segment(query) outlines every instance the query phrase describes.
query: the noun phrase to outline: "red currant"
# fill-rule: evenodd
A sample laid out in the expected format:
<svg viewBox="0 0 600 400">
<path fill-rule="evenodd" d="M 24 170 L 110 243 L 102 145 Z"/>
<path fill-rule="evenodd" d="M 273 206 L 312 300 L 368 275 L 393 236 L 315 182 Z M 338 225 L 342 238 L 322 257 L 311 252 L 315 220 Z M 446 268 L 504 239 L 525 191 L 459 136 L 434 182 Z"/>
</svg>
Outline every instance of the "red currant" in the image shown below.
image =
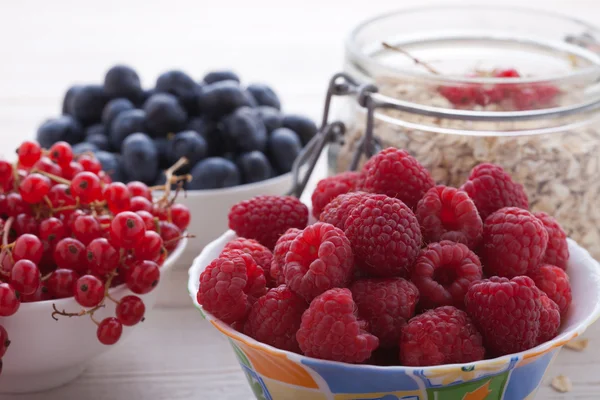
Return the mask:
<svg viewBox="0 0 600 400">
<path fill-rule="evenodd" d="M 71 182 L 70 189 L 72 196 L 76 198 L 78 197 L 83 204 L 88 204 L 101 199 L 102 197 L 102 190 L 99 178 L 93 172 L 85 171 L 76 175 Z"/>
<path fill-rule="evenodd" d="M 152 195 L 150 190 L 147 185 L 141 182 L 137 181 L 132 181 L 127 184 L 127 186 L 132 197 L 139 196 L 145 197 L 147 199 L 151 201 L 152 199 Z"/>
<path fill-rule="evenodd" d="M 1 324 L 0 326 L 0 359 L 5 355 L 8 347 L 9 347 L 10 343 L 10 342 L 7 331 L 6 330 Z"/>
<path fill-rule="evenodd" d="M 106 172 L 102 171 L 101 170 L 98 174 L 99 177 L 102 184 L 107 185 L 113 183 L 112 178 Z"/>
<path fill-rule="evenodd" d="M 135 249 L 135 254 L 138 259 L 145 260 L 157 261 L 159 259 L 163 245 L 163 241 L 160 235 L 154 231 L 147 230 L 143 239 Z"/>
<path fill-rule="evenodd" d="M 62 171 L 61 167 L 53 162 L 47 157 L 43 157 L 37 161 L 33 167 L 33 168 L 56 176 L 62 176 Z"/>
<path fill-rule="evenodd" d="M 90 215 L 82 215 L 77 217 L 74 221 L 72 225 L 72 232 L 75 238 L 80 241 L 85 245 L 89 244 L 94 239 L 101 236 L 102 229 L 100 224 L 94 216 Z"/>
<path fill-rule="evenodd" d="M 133 326 L 142 321 L 145 313 L 145 306 L 142 300 L 138 297 L 133 295 L 129 295 L 122 298 L 116 308 L 116 316 L 121 323 L 126 326 Z"/>
<path fill-rule="evenodd" d="M 7 317 L 12 315 L 16 313 L 20 306 L 20 301 L 16 292 L 12 286 L 6 283 L 0 283 L 0 317 Z"/>
<path fill-rule="evenodd" d="M 113 317 L 109 317 L 101 321 L 98 326 L 97 331 L 97 337 L 100 342 L 105 345 L 112 345 L 116 343 L 120 338 L 122 333 L 123 327 L 121 323 L 118 319 Z"/>
<path fill-rule="evenodd" d="M 55 162 L 62 167 L 68 166 L 73 160 L 73 154 L 71 146 L 67 142 L 59 141 L 52 146 L 49 151 L 49 156 L 51 160 Z"/>
<path fill-rule="evenodd" d="M 31 204 L 35 204 L 40 203 L 43 199 L 48 193 L 51 187 L 51 182 L 49 178 L 40 174 L 34 173 L 27 176 L 21 183 L 19 187 L 19 192 L 23 200 L 27 203 Z"/>
<path fill-rule="evenodd" d="M 84 275 L 78 279 L 75 285 L 74 296 L 76 301 L 82 306 L 86 308 L 96 307 L 103 300 L 105 293 L 105 285 L 100 279 L 93 275 Z"/>
<path fill-rule="evenodd" d="M 158 205 L 159 204 L 154 204 L 152 210 L 152 214 L 156 217 L 161 221 L 167 221 L 168 219 L 168 210 L 165 208 Z"/>
<path fill-rule="evenodd" d="M 96 157 L 90 155 L 84 154 L 78 158 L 78 162 L 80 163 L 84 170 L 84 171 L 88 171 L 92 173 L 97 175 L 102 169 L 102 167 L 100 163 L 97 159 Z"/>
<path fill-rule="evenodd" d="M 12 249 L 12 255 L 15 262 L 24 259 L 29 260 L 38 265 L 42 257 L 43 251 L 43 247 L 42 243 L 39 238 L 31 234 L 23 234 L 17 238 Z"/>
<path fill-rule="evenodd" d="M 120 182 L 116 182 L 108 185 L 104 188 L 103 196 L 107 203 L 108 208 L 113 214 L 117 214 L 121 212 L 129 210 L 131 202 L 131 196 L 128 189 L 126 185 Z"/>
<path fill-rule="evenodd" d="M 48 193 L 48 197 L 54 209 L 72 206 L 76 205 L 76 200 L 72 197 L 70 189 L 66 184 L 57 184 L 52 187 Z M 58 214 L 61 215 L 65 215 L 65 211 Z"/>
<path fill-rule="evenodd" d="M 38 302 L 41 301 L 50 300 L 52 297 L 45 282 L 41 282 L 37 289 L 33 294 L 29 295 L 21 295 L 21 302 L 24 303 Z"/>
<path fill-rule="evenodd" d="M 443 86 L 438 89 L 439 93 L 443 96 L 455 106 L 465 107 L 466 106 L 472 105 L 475 101 L 477 95 L 477 91 L 475 87 L 466 85 L 461 86 Z"/>
<path fill-rule="evenodd" d="M 157 285 L 160 279 L 160 273 L 158 265 L 154 261 L 145 260 L 136 262 L 128 271 L 126 279 L 126 285 L 131 291 L 137 294 L 144 294 L 153 290 Z"/>
<path fill-rule="evenodd" d="M 191 215 L 188 207 L 182 204 L 175 204 L 171 206 L 171 220 L 181 231 L 185 231 L 189 224 L 191 219 Z"/>
<path fill-rule="evenodd" d="M 65 238 L 58 242 L 54 251 L 54 259 L 58 268 L 73 270 L 81 273 L 85 273 L 87 269 L 86 252 L 86 247 L 79 240 L 71 238 Z"/>
<path fill-rule="evenodd" d="M 11 183 L 12 185 L 13 175 L 13 166 L 8 162 L 4 160 L 0 160 L 0 182 L 1 186 L 3 186 L 5 190 L 9 188 L 10 185 L 7 184 Z"/>
<path fill-rule="evenodd" d="M 13 267 L 11 273 L 11 286 L 17 291 L 25 295 L 31 295 L 37 290 L 40 284 L 40 272 L 36 264 L 28 260 L 23 259 L 16 262 Z"/>
<path fill-rule="evenodd" d="M 27 214 L 31 214 L 31 208 L 28 204 L 24 202 L 20 194 L 16 193 L 9 193 L 6 197 L 6 214 L 9 216 L 15 217 L 19 214 L 23 213 Z"/>
<path fill-rule="evenodd" d="M 172 223 L 165 221 L 160 221 L 159 226 L 159 232 L 163 240 L 165 247 L 169 253 L 173 251 L 177 246 L 182 235 L 182 233 L 177 226 Z"/>
<path fill-rule="evenodd" d="M 67 236 L 68 231 L 64 224 L 59 218 L 52 217 L 42 221 L 39 226 L 39 236 L 42 241 L 47 241 L 52 247 L 59 241 Z"/>
<path fill-rule="evenodd" d="M 73 296 L 75 283 L 80 276 L 74 271 L 70 269 L 58 269 L 51 273 L 48 279 L 46 284 L 49 292 L 51 296 L 58 299 L 61 298 L 65 298 Z"/>
<path fill-rule="evenodd" d="M 75 176 L 79 173 L 84 171 L 83 167 L 79 163 L 75 161 L 72 161 L 67 165 L 62 166 L 62 177 L 68 180 L 72 180 L 74 176 Z"/>
<path fill-rule="evenodd" d="M 96 238 L 89 243 L 87 247 L 87 256 L 88 264 L 92 272 L 93 273 L 99 276 L 104 276 L 118 267 L 119 257 L 118 251 L 111 245 L 107 239 L 103 238 Z"/>
<path fill-rule="evenodd" d="M 556 96 L 561 92 L 556 86 L 548 84 L 543 85 L 539 85 L 533 88 L 537 92 L 538 102 L 541 105 L 545 105 L 554 104 Z"/>
<path fill-rule="evenodd" d="M 84 211 L 80 209 L 74 209 L 76 210 L 71 210 L 71 212 L 67 214 L 63 217 L 65 220 L 65 224 L 70 231 L 74 230 L 73 229 L 74 223 L 77 218 L 81 216 L 86 215 Z"/>
<path fill-rule="evenodd" d="M 513 68 L 508 68 L 510 69 L 506 69 L 498 70 L 494 71 L 494 76 L 500 78 L 518 78 L 521 76 L 517 70 Z"/>
<path fill-rule="evenodd" d="M 134 248 L 141 240 L 144 236 L 146 229 L 144 222 L 140 216 L 133 212 L 127 211 L 118 214 L 114 217 L 111 223 L 110 237 L 115 246 L 127 249 Z"/>
<path fill-rule="evenodd" d="M 17 151 L 19 162 L 22 166 L 26 168 L 30 168 L 40 159 L 42 154 L 42 150 L 40 146 L 37 142 L 31 141 L 24 141 L 20 146 Z"/>
<path fill-rule="evenodd" d="M 141 196 L 136 196 L 131 199 L 130 210 L 134 212 L 140 211 L 144 211 L 151 212 L 153 207 L 152 202 L 146 198 Z"/>
<path fill-rule="evenodd" d="M 514 105 L 517 110 L 530 110 L 535 108 L 537 104 L 538 98 L 537 92 L 531 88 L 524 88 L 514 92 L 512 95 L 512 98 Z"/>
<path fill-rule="evenodd" d="M 18 215 L 15 219 L 13 226 L 12 226 L 17 235 L 20 235 L 28 233 L 30 234 L 37 235 L 39 231 L 39 226 L 37 220 L 33 216 L 23 213 Z"/>
<path fill-rule="evenodd" d="M 149 212 L 145 211 L 141 210 L 143 211 L 137 211 L 136 214 L 137 214 L 141 217 L 145 224 L 147 230 L 151 230 L 156 231 L 157 227 L 157 221 L 153 215 Z"/>
</svg>

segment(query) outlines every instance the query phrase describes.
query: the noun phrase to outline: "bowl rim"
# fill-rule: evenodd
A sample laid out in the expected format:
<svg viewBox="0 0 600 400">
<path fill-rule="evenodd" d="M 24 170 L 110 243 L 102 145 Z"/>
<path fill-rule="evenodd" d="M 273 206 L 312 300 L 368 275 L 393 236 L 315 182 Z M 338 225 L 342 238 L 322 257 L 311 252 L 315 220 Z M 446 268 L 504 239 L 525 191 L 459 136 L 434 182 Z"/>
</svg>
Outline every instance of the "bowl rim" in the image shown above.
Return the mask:
<svg viewBox="0 0 600 400">
<path fill-rule="evenodd" d="M 187 195 L 196 196 L 225 195 L 236 194 L 248 191 L 260 189 L 264 186 L 281 184 L 291 179 L 291 172 L 288 172 L 259 182 L 247 183 L 230 187 L 215 189 L 208 189 L 204 190 L 200 189 L 190 190 L 186 190 Z"/>
<path fill-rule="evenodd" d="M 20 303 L 19 311 L 22 312 L 33 309 L 35 307 L 47 306 L 49 304 L 53 304 L 59 307 L 67 306 L 74 301 L 74 296 L 58 299 L 52 299 L 40 301 L 24 303 Z M 175 262 L 183 253 L 188 243 L 188 236 L 183 236 L 178 245 L 170 255 L 165 259 L 164 263 L 160 266 L 161 278 L 163 273 L 170 270 L 173 266 Z M 109 289 L 109 295 L 112 295 L 126 287 L 124 283 Z"/>
<path fill-rule="evenodd" d="M 232 328 L 204 309 L 197 301 L 195 286 L 201 272 L 208 264 L 202 266 L 203 259 L 217 248 L 222 247 L 228 242 L 238 237 L 233 230 L 228 230 L 219 237 L 205 246 L 201 253 L 196 257 L 188 271 L 188 293 L 195 307 L 203 314 L 207 320 L 231 339 L 243 338 L 244 342 L 254 348 L 268 351 L 306 365 L 302 360 L 309 360 L 313 365 L 317 364 L 340 368 L 385 370 L 386 371 L 444 371 L 448 369 L 460 369 L 468 366 L 477 369 L 488 364 L 495 365 L 510 365 L 511 360 L 535 357 L 546 353 L 554 348 L 561 347 L 569 341 L 580 335 L 591 325 L 600 318 L 600 302 L 597 302 L 592 312 L 584 318 L 575 326 L 570 329 L 559 334 L 551 340 L 527 350 L 498 357 L 466 363 L 459 363 L 417 367 L 411 366 L 382 366 L 366 364 L 353 364 L 336 361 L 325 360 L 307 356 L 280 349 L 258 341 Z M 580 246 L 573 240 L 568 237 L 569 248 L 580 251 L 583 257 L 599 271 L 598 275 L 600 278 L 600 263 L 593 258 L 588 251 Z M 598 292 L 600 295 L 600 279 L 598 285 Z"/>
</svg>

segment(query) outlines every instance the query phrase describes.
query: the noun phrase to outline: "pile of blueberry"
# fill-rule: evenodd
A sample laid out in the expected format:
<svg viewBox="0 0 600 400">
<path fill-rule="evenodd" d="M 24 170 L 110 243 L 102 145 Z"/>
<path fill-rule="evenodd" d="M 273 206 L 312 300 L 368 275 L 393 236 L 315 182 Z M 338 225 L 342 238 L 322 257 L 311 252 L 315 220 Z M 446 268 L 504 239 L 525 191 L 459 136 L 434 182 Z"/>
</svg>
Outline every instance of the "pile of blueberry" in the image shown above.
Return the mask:
<svg viewBox="0 0 600 400">
<path fill-rule="evenodd" d="M 190 190 L 223 188 L 260 181 L 289 172 L 293 162 L 303 147 L 315 135 L 317 128 L 313 121 L 303 116 L 282 113 L 280 100 L 271 88 L 263 84 L 241 85 L 239 77 L 231 71 L 209 72 L 199 84 L 185 73 L 176 69 L 159 75 L 154 88 L 146 90 L 142 88 L 138 74 L 128 66 L 118 65 L 111 68 L 106 74 L 103 85 L 89 85 L 73 86 L 66 92 L 60 117 L 47 120 L 38 128 L 37 139 L 43 148 L 49 148 L 60 140 L 73 145 L 74 154 L 92 151 L 114 181 L 141 181 L 149 185 L 164 184 L 165 177 L 162 171 L 185 155 L 190 162 L 181 172 L 192 174 L 192 180 L 186 187 Z"/>
</svg>

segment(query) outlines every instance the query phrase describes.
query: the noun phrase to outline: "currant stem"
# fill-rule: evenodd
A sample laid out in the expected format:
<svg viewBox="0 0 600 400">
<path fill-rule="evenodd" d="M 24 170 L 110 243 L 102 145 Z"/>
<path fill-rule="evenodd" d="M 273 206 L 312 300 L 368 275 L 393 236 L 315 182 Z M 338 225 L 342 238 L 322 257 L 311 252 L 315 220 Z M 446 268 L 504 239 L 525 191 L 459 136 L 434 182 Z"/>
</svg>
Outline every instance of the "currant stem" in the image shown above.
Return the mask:
<svg viewBox="0 0 600 400">
<path fill-rule="evenodd" d="M 68 185 L 72 184 L 71 183 L 71 181 L 56 175 L 43 171 L 36 169 L 34 169 L 30 172 L 34 173 L 38 173 L 47 177 L 56 182 Z"/>
<path fill-rule="evenodd" d="M 427 69 L 427 70 L 433 74 L 437 75 L 441 75 L 439 72 L 428 64 L 413 56 L 409 53 L 401 48 L 397 46 L 392 45 L 385 42 L 382 42 L 382 46 L 386 49 L 395 51 L 400 53 L 406 56 L 412 60 L 414 61 L 414 63 L 422 66 Z"/>
<path fill-rule="evenodd" d="M 191 234 L 183 234 L 185 235 L 181 235 L 177 237 L 176 237 L 164 242 L 163 244 L 165 245 L 179 240 L 185 238 L 195 238 L 195 235 Z"/>
<path fill-rule="evenodd" d="M 57 315 L 69 317 L 69 318 L 74 317 L 80 317 L 86 315 L 93 315 L 98 309 L 106 307 L 103 300 L 101 303 L 94 307 L 88 310 L 83 309 L 76 313 L 70 313 L 63 309 L 62 311 L 57 309 L 55 304 L 52 305 L 53 309 L 52 318 L 56 321 L 58 321 Z"/>
<path fill-rule="evenodd" d="M 8 246 L 8 238 L 10 231 L 12 225 L 14 221 L 14 217 L 9 217 L 11 218 L 8 218 L 4 225 L 3 229 L 2 246 L 4 248 Z"/>
</svg>

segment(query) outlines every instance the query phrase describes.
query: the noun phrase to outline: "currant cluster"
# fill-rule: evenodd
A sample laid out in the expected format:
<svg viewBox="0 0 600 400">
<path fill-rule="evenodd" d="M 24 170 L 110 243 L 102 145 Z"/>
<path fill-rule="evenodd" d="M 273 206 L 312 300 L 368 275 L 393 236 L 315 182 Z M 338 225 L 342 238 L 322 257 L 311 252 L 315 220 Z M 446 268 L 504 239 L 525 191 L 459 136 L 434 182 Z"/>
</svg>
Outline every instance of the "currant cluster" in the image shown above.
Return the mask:
<svg viewBox="0 0 600 400">
<path fill-rule="evenodd" d="M 173 191 L 190 177 L 173 175 L 187 161 L 183 158 L 165 172 L 168 184 L 151 188 L 140 182 L 121 183 L 112 181 L 92 152 L 74 156 L 71 146 L 65 142 L 57 142 L 48 150 L 42 149 L 38 143 L 25 140 L 17 150 L 18 160 L 12 163 L 0 160 L 0 230 L 2 237 L 0 256 L 0 317 L 8 317 L 16 313 L 22 303 L 59 299 L 73 296 L 83 309 L 75 314 L 54 307 L 52 317 L 88 315 L 97 326 L 97 337 L 100 342 L 107 345 L 117 343 L 125 326 L 132 326 L 143 320 L 146 306 L 138 295 L 146 294 L 155 288 L 160 278 L 160 267 L 170 252 L 175 249 L 190 221 L 190 213 L 186 206 L 174 203 L 178 191 Z M 116 302 L 116 316 L 97 321 L 93 313 L 103 307 L 106 301 Z M 109 288 L 124 284 L 133 294 L 117 300 L 109 294 Z M 10 343 L 6 331 L 0 324 L 0 360 Z M 164 196 L 153 202 L 152 190 L 164 190 Z"/>
<path fill-rule="evenodd" d="M 440 86 L 437 91 L 455 106 L 463 108 L 475 105 L 484 106 L 492 104 L 497 104 L 504 105 L 507 109 L 526 110 L 530 110 L 552 105 L 560 91 L 557 87 L 549 84 L 538 84 L 534 85 L 512 84 L 499 84 L 488 87 L 481 85 L 474 85 Z M 477 77 L 512 78 L 520 78 L 521 74 L 515 69 L 501 69 L 490 72 L 479 72 L 473 76 Z"/>
</svg>

